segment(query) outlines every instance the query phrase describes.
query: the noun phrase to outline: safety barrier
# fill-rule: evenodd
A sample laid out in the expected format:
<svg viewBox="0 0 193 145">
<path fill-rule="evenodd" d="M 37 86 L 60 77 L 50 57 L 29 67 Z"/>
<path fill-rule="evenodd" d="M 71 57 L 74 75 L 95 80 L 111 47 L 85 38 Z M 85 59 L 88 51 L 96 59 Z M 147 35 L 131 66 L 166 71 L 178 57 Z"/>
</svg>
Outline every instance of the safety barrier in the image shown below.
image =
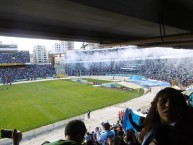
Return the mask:
<svg viewBox="0 0 193 145">
<path fill-rule="evenodd" d="M 22 139 L 21 143 L 24 142 L 28 142 L 26 141 L 32 140 L 38 137 L 54 131 L 59 129 L 60 128 L 65 128 L 66 124 L 71 120 L 78 119 L 84 121 L 85 117 L 85 115 L 81 115 L 76 117 L 75 117 L 61 121 L 48 125 L 32 130 L 22 133 Z M 12 143 L 12 139 L 1 139 L 0 141 L 0 145 L 11 145 Z"/>
</svg>

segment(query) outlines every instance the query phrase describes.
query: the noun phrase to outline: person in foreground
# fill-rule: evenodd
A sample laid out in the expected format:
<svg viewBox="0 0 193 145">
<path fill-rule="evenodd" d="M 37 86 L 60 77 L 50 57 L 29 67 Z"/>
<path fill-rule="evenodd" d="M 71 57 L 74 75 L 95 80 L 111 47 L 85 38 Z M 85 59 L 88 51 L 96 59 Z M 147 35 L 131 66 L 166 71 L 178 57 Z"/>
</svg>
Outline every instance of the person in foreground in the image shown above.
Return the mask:
<svg viewBox="0 0 193 145">
<path fill-rule="evenodd" d="M 72 120 L 71 122 L 70 120 L 66 126 L 65 131 L 65 136 L 66 140 L 60 140 L 50 143 L 44 143 L 44 145 L 81 145 L 84 139 L 84 136 L 86 132 L 86 127 L 84 123 L 80 120 Z"/>
<path fill-rule="evenodd" d="M 191 109 L 187 104 L 185 99 L 182 93 L 179 91 L 175 89 L 168 87 L 158 92 L 154 99 L 152 103 L 149 111 L 147 115 L 144 123 L 144 127 L 140 134 L 139 141 L 143 145 L 193 145 L 193 117 Z"/>
</svg>

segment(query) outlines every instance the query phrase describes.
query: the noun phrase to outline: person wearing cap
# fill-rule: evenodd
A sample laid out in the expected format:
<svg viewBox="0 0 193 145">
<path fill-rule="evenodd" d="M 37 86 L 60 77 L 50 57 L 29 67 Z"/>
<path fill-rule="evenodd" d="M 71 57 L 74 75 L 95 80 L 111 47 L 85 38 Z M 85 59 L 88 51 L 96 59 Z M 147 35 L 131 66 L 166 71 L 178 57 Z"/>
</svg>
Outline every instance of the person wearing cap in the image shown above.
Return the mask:
<svg viewBox="0 0 193 145">
<path fill-rule="evenodd" d="M 116 124 L 112 124 L 112 131 L 113 129 L 115 133 L 115 137 L 117 134 L 117 125 Z"/>
<path fill-rule="evenodd" d="M 106 123 L 102 123 L 104 124 L 102 125 L 104 130 L 104 133 L 101 134 L 98 140 L 99 143 L 102 143 L 102 145 L 106 145 L 105 144 L 108 140 L 109 139 L 113 139 L 111 138 L 115 137 L 115 133 L 114 130 L 110 130 L 110 125 L 107 121 Z"/>
</svg>

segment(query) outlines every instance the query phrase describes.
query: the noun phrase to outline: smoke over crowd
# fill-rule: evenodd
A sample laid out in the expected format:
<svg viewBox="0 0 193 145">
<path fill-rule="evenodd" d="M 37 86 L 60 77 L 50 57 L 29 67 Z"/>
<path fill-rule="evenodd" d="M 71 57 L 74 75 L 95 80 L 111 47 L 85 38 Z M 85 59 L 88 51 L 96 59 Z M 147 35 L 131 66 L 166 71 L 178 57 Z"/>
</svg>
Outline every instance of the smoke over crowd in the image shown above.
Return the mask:
<svg viewBox="0 0 193 145">
<path fill-rule="evenodd" d="M 65 62 L 68 63 L 72 63 L 81 61 L 84 62 L 90 62 L 103 61 L 122 60 L 140 59 L 157 58 L 175 58 L 188 57 L 192 57 L 193 55 L 193 51 L 191 50 L 178 49 L 168 48 L 151 48 L 139 49 L 135 47 L 126 47 L 122 48 L 112 48 L 98 49 L 86 50 L 82 50 L 68 51 L 65 58 Z"/>
<path fill-rule="evenodd" d="M 193 51 L 191 50 L 178 49 L 168 48 L 151 48 L 141 49 L 133 47 L 126 47 L 124 48 L 112 48 L 88 50 L 81 50 L 71 51 L 67 52 L 64 60 L 65 64 L 65 70 L 67 75 L 105 75 L 112 74 L 110 75 L 117 74 L 134 74 L 141 75 L 147 78 L 166 81 L 169 82 L 172 80 L 177 80 L 181 84 L 185 86 L 190 85 L 193 81 L 193 73 L 192 75 L 193 69 L 192 70 L 193 62 Z"/>
</svg>

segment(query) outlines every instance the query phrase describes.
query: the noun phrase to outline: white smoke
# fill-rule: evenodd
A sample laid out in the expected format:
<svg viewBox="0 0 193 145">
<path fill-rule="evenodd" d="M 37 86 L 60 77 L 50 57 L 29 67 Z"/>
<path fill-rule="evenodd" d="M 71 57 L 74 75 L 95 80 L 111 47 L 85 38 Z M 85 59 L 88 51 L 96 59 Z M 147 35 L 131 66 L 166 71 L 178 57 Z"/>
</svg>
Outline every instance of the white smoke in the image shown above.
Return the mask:
<svg viewBox="0 0 193 145">
<path fill-rule="evenodd" d="M 128 46 L 129 47 L 121 48 L 110 48 L 89 50 L 83 50 L 69 51 L 66 53 L 65 62 L 66 63 L 85 62 L 102 62 L 106 61 L 106 62 L 110 61 L 123 60 L 142 59 L 157 58 L 161 59 L 164 58 L 174 58 L 189 57 L 193 57 L 193 50 L 178 49 L 168 48 L 148 48 L 142 49 L 130 47 Z"/>
</svg>

